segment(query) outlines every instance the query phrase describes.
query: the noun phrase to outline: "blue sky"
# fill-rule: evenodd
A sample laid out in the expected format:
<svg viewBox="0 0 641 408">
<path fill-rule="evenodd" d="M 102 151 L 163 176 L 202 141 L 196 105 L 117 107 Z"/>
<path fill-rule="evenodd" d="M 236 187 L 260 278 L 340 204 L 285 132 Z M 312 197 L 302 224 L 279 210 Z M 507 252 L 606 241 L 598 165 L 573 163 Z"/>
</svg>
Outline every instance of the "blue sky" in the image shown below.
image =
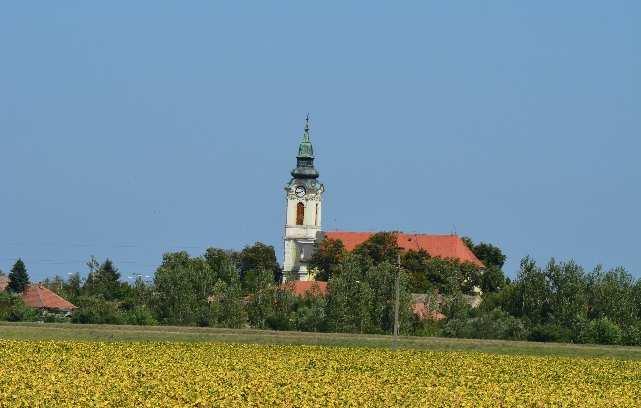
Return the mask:
<svg viewBox="0 0 641 408">
<path fill-rule="evenodd" d="M 641 161 L 641 3 L 635 1 L 357 2 L 89 2 L 8 2 L 0 6 L 0 268 L 7 273 L 16 257 L 23 257 L 34 280 L 85 270 L 84 263 L 90 255 L 113 258 L 123 275 L 152 274 L 163 252 L 184 249 L 196 255 L 209 246 L 239 249 L 258 240 L 274 245 L 281 257 L 285 191 L 307 111 L 312 116 L 312 136 L 322 181 L 326 184 L 324 223 L 325 229 L 410 231 L 467 235 L 502 247 L 509 259 L 505 271 L 514 276 L 520 257 L 573 259 L 590 269 L 599 262 L 608 267 L 621 265 L 641 277 Z"/>
</svg>

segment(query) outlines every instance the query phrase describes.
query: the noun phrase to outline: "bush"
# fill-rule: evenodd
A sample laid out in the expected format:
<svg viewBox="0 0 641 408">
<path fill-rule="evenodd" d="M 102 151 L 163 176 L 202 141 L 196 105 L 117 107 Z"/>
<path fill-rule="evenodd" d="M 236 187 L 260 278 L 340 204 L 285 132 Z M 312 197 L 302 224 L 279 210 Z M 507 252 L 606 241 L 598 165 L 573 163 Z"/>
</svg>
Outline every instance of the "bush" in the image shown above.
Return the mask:
<svg viewBox="0 0 641 408">
<path fill-rule="evenodd" d="M 426 337 L 433 337 L 438 336 L 442 334 L 443 326 L 443 322 L 430 319 L 424 319 L 422 320 L 415 316 L 414 315 L 413 322 L 412 331 L 412 335 Z"/>
<path fill-rule="evenodd" d="M 158 323 L 149 309 L 144 306 L 136 306 L 123 314 L 123 322 L 127 324 L 134 325 L 140 325 L 144 326 L 153 325 L 157 325 Z"/>
<path fill-rule="evenodd" d="M 629 346 L 641 346 L 641 323 L 637 323 L 636 325 L 632 325 L 624 327 L 622 331 L 621 344 Z"/>
<path fill-rule="evenodd" d="M 6 292 L 0 292 L 0 320 L 6 320 L 15 322 L 18 321 L 33 321 L 38 320 L 38 311 L 27 307 L 20 296 Z"/>
<path fill-rule="evenodd" d="M 601 344 L 612 345 L 621 343 L 622 337 L 622 331 L 618 325 L 607 318 L 600 318 L 589 322 L 584 328 L 580 334 L 578 340 L 583 343 Z"/>
<path fill-rule="evenodd" d="M 561 326 L 557 324 L 539 324 L 531 328 L 528 340 L 540 342 L 571 342 L 573 339 L 573 333 L 569 328 Z"/>
<path fill-rule="evenodd" d="M 519 340 L 527 339 L 528 331 L 521 320 L 510 315 L 500 309 L 495 309 L 490 312 L 479 317 L 464 319 L 453 319 L 448 321 L 443 329 L 443 335 L 450 337 L 492 339 Z"/>
<path fill-rule="evenodd" d="M 91 324 L 123 324 L 123 318 L 122 314 L 119 310 L 116 302 L 107 301 L 100 297 L 88 297 L 87 296 L 78 298 L 78 309 L 75 310 L 72 316 L 72 323 Z"/>
</svg>

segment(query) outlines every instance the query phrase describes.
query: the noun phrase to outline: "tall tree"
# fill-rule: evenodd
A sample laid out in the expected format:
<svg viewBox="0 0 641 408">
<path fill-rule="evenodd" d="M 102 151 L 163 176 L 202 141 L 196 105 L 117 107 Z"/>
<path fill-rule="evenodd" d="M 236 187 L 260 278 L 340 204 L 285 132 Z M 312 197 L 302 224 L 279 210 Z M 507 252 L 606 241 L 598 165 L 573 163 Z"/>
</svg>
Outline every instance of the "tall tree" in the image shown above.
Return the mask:
<svg viewBox="0 0 641 408">
<path fill-rule="evenodd" d="M 214 286 L 217 280 L 217 275 L 211 271 L 204 259 L 200 257 L 191 258 L 186 251 L 164 254 L 163 261 L 156 271 L 154 279 L 155 289 L 154 306 L 160 321 L 167 324 L 202 325 L 207 325 L 209 317 L 209 306 L 206 299 L 212 294 Z"/>
<path fill-rule="evenodd" d="M 120 273 L 111 260 L 107 258 L 102 264 L 98 264 L 98 261 L 92 256 L 87 263 L 89 270 L 88 278 L 84 286 L 85 294 L 92 296 L 101 296 L 107 301 L 121 299 L 123 295 L 123 284 L 120 280 Z"/>
<path fill-rule="evenodd" d="M 365 279 L 365 275 L 361 261 L 358 260 L 356 255 L 348 255 L 340 266 L 340 272 L 331 278 L 328 283 L 327 316 L 328 327 L 331 331 L 340 332 L 367 333 L 375 330 L 375 325 L 372 318 L 373 291 Z"/>
<path fill-rule="evenodd" d="M 257 241 L 254 245 L 245 247 L 240 254 L 240 268 L 243 287 L 246 292 L 252 292 L 256 290 L 257 285 L 256 280 L 260 271 L 264 270 L 271 274 L 273 282 L 280 280 L 281 270 L 276 258 L 274 247 Z"/>
<path fill-rule="evenodd" d="M 30 282 L 26 267 L 23 261 L 19 258 L 15 263 L 12 268 L 9 275 L 9 281 L 7 289 L 12 292 L 17 293 L 22 293 L 26 287 Z"/>
<path fill-rule="evenodd" d="M 614 322 L 622 327 L 632 325 L 639 319 L 640 308 L 641 304 L 637 304 L 635 290 L 639 283 L 635 282 L 634 278 L 623 268 L 616 268 L 605 272 L 601 266 L 597 266 L 592 273 L 588 274 L 587 280 L 589 313 L 589 317 L 594 319 L 603 318 L 607 318 Z"/>
<path fill-rule="evenodd" d="M 313 268 L 317 269 L 316 280 L 323 281 L 327 281 L 338 271 L 338 267 L 342 260 L 346 255 L 346 251 L 342 240 L 324 239 L 317 243 L 314 253 L 311 258 L 310 265 Z"/>
<path fill-rule="evenodd" d="M 354 249 L 354 253 L 363 256 L 369 257 L 375 265 L 387 261 L 395 264 L 400 250 L 397 243 L 397 232 L 380 232 L 373 235 Z"/>
<path fill-rule="evenodd" d="M 499 247 L 488 243 L 482 242 L 478 244 L 474 244 L 473 240 L 468 237 L 463 237 L 462 240 L 475 255 L 486 267 L 480 280 L 480 284 L 481 290 L 485 293 L 494 292 L 498 291 L 506 286 L 507 282 L 505 275 L 502 269 L 507 258 Z"/>
</svg>

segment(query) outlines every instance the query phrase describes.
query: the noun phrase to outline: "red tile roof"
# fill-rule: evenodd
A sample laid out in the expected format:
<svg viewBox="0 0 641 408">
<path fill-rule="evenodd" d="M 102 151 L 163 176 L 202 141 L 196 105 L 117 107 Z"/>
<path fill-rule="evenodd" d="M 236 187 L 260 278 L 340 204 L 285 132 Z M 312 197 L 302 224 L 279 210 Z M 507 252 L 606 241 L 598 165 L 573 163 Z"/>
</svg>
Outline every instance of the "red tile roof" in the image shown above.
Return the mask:
<svg viewBox="0 0 641 408">
<path fill-rule="evenodd" d="M 8 285 L 9 283 L 9 279 L 5 276 L 0 276 L 0 292 L 4 291 Z"/>
<path fill-rule="evenodd" d="M 428 252 L 430 256 L 442 258 L 451 258 L 456 259 L 462 262 L 469 262 L 480 267 L 485 266 L 465 244 L 459 236 L 455 235 L 437 235 L 417 234 L 397 233 L 397 243 L 400 248 L 406 250 L 418 250 L 422 249 Z M 347 251 L 351 251 L 375 234 L 371 232 L 358 232 L 332 231 L 323 233 L 326 238 L 342 241 Z"/>
<path fill-rule="evenodd" d="M 319 281 L 289 281 L 284 284 L 284 286 L 292 290 L 292 292 L 298 296 L 303 296 L 309 291 L 313 291 L 315 286 L 317 288 L 321 296 L 327 296 L 327 282 Z"/>
<path fill-rule="evenodd" d="M 40 309 L 55 309 L 59 310 L 70 311 L 77 307 L 55 293 L 39 284 L 33 284 L 27 286 L 22 294 L 22 298 L 24 302 L 28 307 Z"/>
</svg>

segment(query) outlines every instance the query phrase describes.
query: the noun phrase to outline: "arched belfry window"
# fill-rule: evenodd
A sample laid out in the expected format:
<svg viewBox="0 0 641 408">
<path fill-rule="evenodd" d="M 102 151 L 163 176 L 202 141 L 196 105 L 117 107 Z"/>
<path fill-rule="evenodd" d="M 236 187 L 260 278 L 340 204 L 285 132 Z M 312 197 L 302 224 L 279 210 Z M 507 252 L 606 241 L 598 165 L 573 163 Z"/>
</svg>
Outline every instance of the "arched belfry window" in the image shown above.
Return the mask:
<svg viewBox="0 0 641 408">
<path fill-rule="evenodd" d="M 296 220 L 296 225 L 303 225 L 304 221 L 304 219 L 305 205 L 301 202 L 300 201 L 297 205 Z"/>
</svg>

